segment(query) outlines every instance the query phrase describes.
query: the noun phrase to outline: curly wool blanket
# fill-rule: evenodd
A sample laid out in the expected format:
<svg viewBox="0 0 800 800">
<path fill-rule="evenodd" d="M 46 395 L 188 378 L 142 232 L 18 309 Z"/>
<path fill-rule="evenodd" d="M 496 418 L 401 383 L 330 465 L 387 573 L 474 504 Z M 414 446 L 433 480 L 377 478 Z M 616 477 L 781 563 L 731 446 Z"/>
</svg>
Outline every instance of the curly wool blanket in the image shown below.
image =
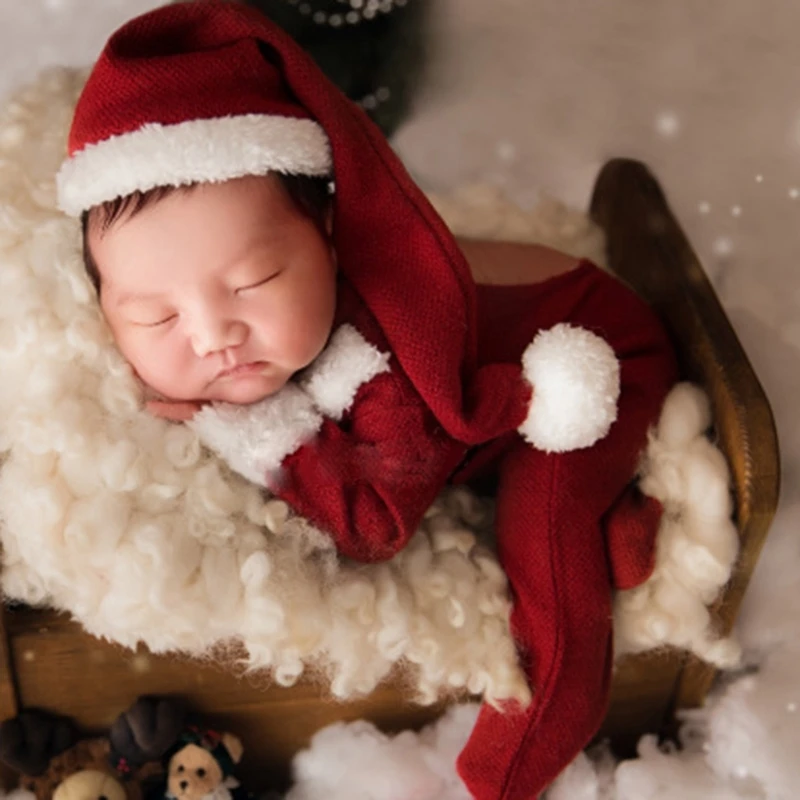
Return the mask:
<svg viewBox="0 0 800 800">
<path fill-rule="evenodd" d="M 235 643 L 251 670 L 268 669 L 279 684 L 290 685 L 311 667 L 339 699 L 370 691 L 399 664 L 414 698 L 428 703 L 447 691 L 467 689 L 493 703 L 529 695 L 508 628 L 510 605 L 505 577 L 488 543 L 492 509 L 462 490 L 443 494 L 408 547 L 390 562 L 364 566 L 338 559 L 327 536 L 228 470 L 202 447 L 190 429 L 151 418 L 142 409 L 139 385 L 114 346 L 82 266 L 79 226 L 55 210 L 54 176 L 63 156 L 67 129 L 85 72 L 60 68 L 44 74 L 10 101 L 0 120 L 0 447 L 5 456 L 0 478 L 2 590 L 7 597 L 65 610 L 94 634 L 131 647 L 142 641 L 152 650 L 202 655 Z M 735 645 L 714 640 L 705 608 L 728 578 L 736 552 L 725 461 L 703 435 L 710 421 L 703 393 L 684 385 L 671 398 L 645 458 L 643 486 L 667 505 L 656 572 L 646 585 L 617 598 L 618 653 L 674 643 L 723 665 L 736 659 Z M 494 238 L 535 239 L 599 260 L 600 235 L 584 216 L 550 202 L 529 213 L 512 208 L 491 191 L 474 191 L 437 202 L 456 232 Z"/>
</svg>

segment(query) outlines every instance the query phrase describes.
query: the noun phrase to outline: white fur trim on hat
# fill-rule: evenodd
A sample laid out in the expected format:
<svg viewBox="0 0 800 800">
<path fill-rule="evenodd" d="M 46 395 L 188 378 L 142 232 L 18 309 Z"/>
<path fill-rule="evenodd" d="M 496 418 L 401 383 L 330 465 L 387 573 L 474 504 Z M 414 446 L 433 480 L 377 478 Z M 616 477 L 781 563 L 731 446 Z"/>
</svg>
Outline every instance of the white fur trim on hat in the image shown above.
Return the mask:
<svg viewBox="0 0 800 800">
<path fill-rule="evenodd" d="M 524 376 L 534 389 L 527 417 L 518 430 L 533 447 L 549 452 L 562 452 L 589 447 L 607 434 L 617 415 L 617 402 L 620 390 L 620 373 L 619 364 L 611 347 L 600 337 L 584 329 L 560 323 L 549 330 L 540 332 L 526 349 L 522 358 Z"/>
<path fill-rule="evenodd" d="M 300 383 L 305 392 L 311 397 L 324 415 L 337 420 L 351 407 L 359 388 L 377 375 L 390 370 L 388 353 L 383 353 L 368 342 L 352 325 L 346 324 L 337 329 L 326 348 L 307 370 Z"/>
<path fill-rule="evenodd" d="M 231 469 L 253 483 L 264 486 L 269 478 L 277 473 L 284 459 L 312 438 L 322 426 L 322 417 L 310 398 L 296 384 L 288 383 L 279 392 L 251 405 L 240 405 L 217 403 L 206 406 L 186 424 L 198 434 L 203 443 L 227 463 Z"/>
<path fill-rule="evenodd" d="M 322 128 L 313 120 L 258 114 L 192 120 L 174 125 L 148 124 L 132 132 L 89 145 L 64 162 L 57 176 L 58 202 L 60 209 L 71 216 L 76 216 L 96 205 L 140 191 L 144 192 L 162 186 L 178 186 L 202 182 L 219 182 L 247 175 L 261 175 L 272 171 L 294 175 L 324 176 L 330 173 L 332 164 L 329 142 Z"/>
</svg>

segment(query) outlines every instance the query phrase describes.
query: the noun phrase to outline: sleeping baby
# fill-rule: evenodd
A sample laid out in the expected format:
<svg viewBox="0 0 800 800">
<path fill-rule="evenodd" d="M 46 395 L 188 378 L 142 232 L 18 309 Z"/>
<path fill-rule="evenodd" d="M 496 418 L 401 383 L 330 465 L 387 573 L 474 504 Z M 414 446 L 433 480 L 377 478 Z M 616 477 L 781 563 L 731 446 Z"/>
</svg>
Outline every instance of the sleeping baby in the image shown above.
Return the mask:
<svg viewBox="0 0 800 800">
<path fill-rule="evenodd" d="M 290 39 L 259 13 L 235 3 L 200 1 L 162 7 L 126 24 L 107 42 L 78 103 L 57 188 L 62 209 L 83 221 L 85 263 L 116 344 L 142 383 L 150 413 L 192 428 L 231 468 L 280 497 L 331 537 L 341 555 L 364 562 L 392 558 L 407 542 L 445 485 L 489 480 L 495 488 L 497 549 L 513 593 L 512 628 L 533 694 L 528 707 L 484 708 L 458 765 L 472 796 L 482 800 L 535 798 L 592 737 L 605 714 L 611 665 L 611 590 L 636 586 L 650 575 L 660 508 L 630 488 L 648 433 L 677 374 L 672 349 L 655 315 L 635 294 L 593 265 L 540 249 L 548 279 L 522 286 L 477 286 L 459 246 L 368 118 L 341 95 Z"/>
</svg>

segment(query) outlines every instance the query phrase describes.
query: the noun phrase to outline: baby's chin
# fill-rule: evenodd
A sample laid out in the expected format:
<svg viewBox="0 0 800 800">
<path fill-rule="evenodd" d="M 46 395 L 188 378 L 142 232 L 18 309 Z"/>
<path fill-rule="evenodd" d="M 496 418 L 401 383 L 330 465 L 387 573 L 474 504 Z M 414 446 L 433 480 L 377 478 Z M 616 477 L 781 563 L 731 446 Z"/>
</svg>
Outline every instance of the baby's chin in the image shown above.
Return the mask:
<svg viewBox="0 0 800 800">
<path fill-rule="evenodd" d="M 262 378 L 258 380 L 238 380 L 215 385 L 195 394 L 160 391 L 149 386 L 147 392 L 151 399 L 162 399 L 171 402 L 193 402 L 197 403 L 212 402 L 222 402 L 237 405 L 249 405 L 257 403 L 278 392 L 286 383 L 288 379 L 279 379 L 274 376 L 268 378 Z"/>
<path fill-rule="evenodd" d="M 213 389 L 207 397 L 199 398 L 203 400 L 240 405 L 249 405 L 259 402 L 276 393 L 286 384 L 286 380 L 244 380 L 228 383 Z"/>
</svg>

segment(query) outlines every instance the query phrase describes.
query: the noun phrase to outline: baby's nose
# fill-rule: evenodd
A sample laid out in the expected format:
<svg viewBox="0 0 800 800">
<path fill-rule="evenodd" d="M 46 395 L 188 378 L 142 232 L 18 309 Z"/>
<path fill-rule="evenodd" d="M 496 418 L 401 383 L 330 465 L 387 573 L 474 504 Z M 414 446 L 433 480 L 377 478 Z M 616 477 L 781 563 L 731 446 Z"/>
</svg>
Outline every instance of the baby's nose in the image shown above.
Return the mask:
<svg viewBox="0 0 800 800">
<path fill-rule="evenodd" d="M 243 322 L 235 320 L 218 320 L 208 319 L 195 327 L 190 336 L 192 347 L 198 357 L 203 357 L 212 353 L 239 346 L 244 343 L 247 336 L 247 327 Z"/>
</svg>

